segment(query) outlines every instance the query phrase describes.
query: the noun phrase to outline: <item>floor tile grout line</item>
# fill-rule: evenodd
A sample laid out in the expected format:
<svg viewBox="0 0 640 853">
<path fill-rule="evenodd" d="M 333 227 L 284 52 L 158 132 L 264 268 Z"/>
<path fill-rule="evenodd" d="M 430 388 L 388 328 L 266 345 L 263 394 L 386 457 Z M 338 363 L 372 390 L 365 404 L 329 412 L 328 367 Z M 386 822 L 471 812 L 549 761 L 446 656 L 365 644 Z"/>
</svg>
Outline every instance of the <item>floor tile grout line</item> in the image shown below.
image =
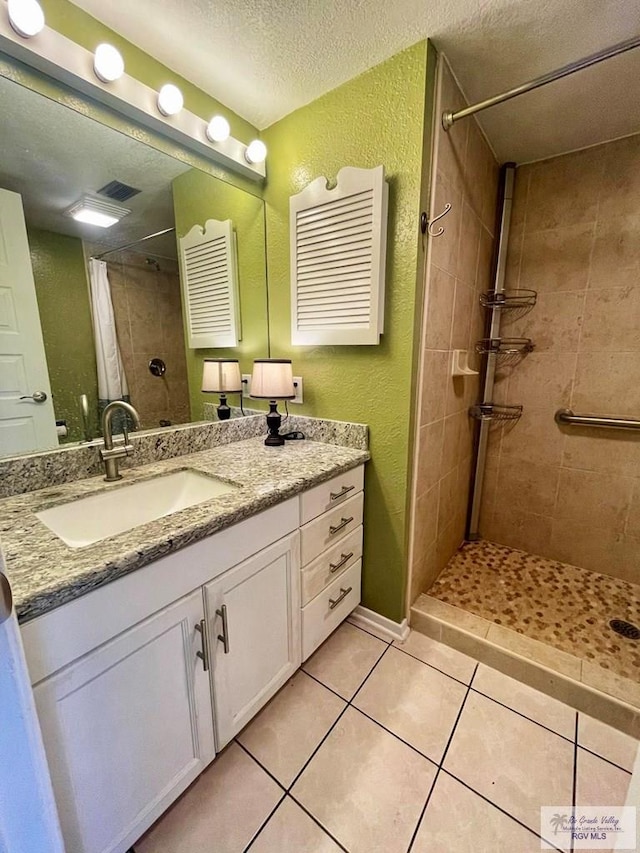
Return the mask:
<svg viewBox="0 0 640 853">
<path fill-rule="evenodd" d="M 468 686 L 468 682 L 464 681 L 464 680 L 452 675 L 444 670 L 429 662 L 425 661 L 402 648 L 398 646 L 392 645 L 393 648 L 414 659 L 450 678 L 466 687 Z M 438 640 L 433 642 L 439 642 Z"/>
<path fill-rule="evenodd" d="M 251 759 L 257 763 L 262 770 L 282 789 L 285 794 L 289 791 L 287 788 L 270 770 L 245 746 L 238 740 L 234 740 L 237 744 Z"/>
<path fill-rule="evenodd" d="M 577 791 L 577 770 L 579 750 L 578 744 L 579 734 L 579 713 L 576 711 L 575 717 L 573 766 L 572 779 L 572 797 L 571 810 L 572 818 L 575 817 Z M 573 837 L 573 833 L 571 833 L 570 851 L 573 853 L 575 846 L 575 841 Z"/>
<path fill-rule="evenodd" d="M 625 773 L 632 777 L 633 771 L 628 770 L 615 762 L 588 748 L 577 742 L 577 748 L 601 760 L 614 767 L 618 770 Z"/>
<path fill-rule="evenodd" d="M 451 731 L 438 765 L 434 779 L 419 817 L 406 852 L 410 853 L 413 846 L 428 806 L 445 759 L 468 696 L 471 689 L 471 685 L 479 667 L 479 663 L 477 663 L 474 670 L 459 709 Z"/>
<path fill-rule="evenodd" d="M 350 701 L 323 682 L 317 677 L 303 669 L 304 674 L 306 675 L 318 684 L 323 687 L 337 697 L 343 701 L 347 703 Z"/>
<path fill-rule="evenodd" d="M 471 688 L 475 693 L 482 696 L 487 699 L 529 721 L 551 733 L 562 738 L 566 741 L 573 744 L 574 740 L 573 737 L 568 737 L 547 726 L 519 711 L 485 693 L 477 688 Z M 566 706 L 570 708 L 572 706 Z"/>
<path fill-rule="evenodd" d="M 438 762 L 428 756 L 416 747 L 391 730 L 357 706 L 354 705 L 350 707 L 380 728 L 389 734 L 416 753 L 422 758 L 426 760 L 431 764 L 438 768 Z"/>
<path fill-rule="evenodd" d="M 351 705 L 369 679 L 388 651 L 393 647 L 389 644 L 378 658 L 356 691 L 348 702 L 349 705 Z"/>
<path fill-rule="evenodd" d="M 347 616 L 346 622 L 353 627 L 386 644 L 387 645 L 391 645 L 395 640 L 391 640 L 383 639 L 379 636 L 373 633 L 365 628 L 350 621 Z"/>
<path fill-rule="evenodd" d="M 347 853 L 350 853 L 345 846 L 323 825 L 317 817 L 313 815 L 311 811 L 305 807 L 290 791 L 286 795 L 301 808 L 316 824 L 324 832 L 336 843 L 339 848 Z"/>
<path fill-rule="evenodd" d="M 455 774 L 443 767 L 442 766 L 441 772 L 447 775 L 492 806 L 538 838 L 552 845 L 552 848 L 560 853 L 566 853 L 538 833 L 522 821 L 491 800 L 485 795 L 481 793 Z"/>
<path fill-rule="evenodd" d="M 284 792 L 273 809 L 271 811 L 251 839 L 248 845 L 244 848 L 243 853 L 247 853 L 251 848 L 263 830 L 269 822 L 277 810 L 287 797 L 286 792 Z"/>
</svg>

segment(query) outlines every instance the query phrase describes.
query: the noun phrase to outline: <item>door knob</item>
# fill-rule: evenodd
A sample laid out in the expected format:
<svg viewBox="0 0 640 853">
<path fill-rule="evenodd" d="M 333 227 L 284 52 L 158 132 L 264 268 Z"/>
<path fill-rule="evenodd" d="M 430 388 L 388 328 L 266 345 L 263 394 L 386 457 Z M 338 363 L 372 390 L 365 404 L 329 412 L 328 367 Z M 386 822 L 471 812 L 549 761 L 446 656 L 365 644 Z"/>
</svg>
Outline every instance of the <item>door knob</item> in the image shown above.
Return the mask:
<svg viewBox="0 0 640 853">
<path fill-rule="evenodd" d="M 31 395 L 26 395 L 19 398 L 21 400 L 31 400 L 38 403 L 44 403 L 47 399 L 47 394 L 42 391 L 36 391 Z"/>
</svg>

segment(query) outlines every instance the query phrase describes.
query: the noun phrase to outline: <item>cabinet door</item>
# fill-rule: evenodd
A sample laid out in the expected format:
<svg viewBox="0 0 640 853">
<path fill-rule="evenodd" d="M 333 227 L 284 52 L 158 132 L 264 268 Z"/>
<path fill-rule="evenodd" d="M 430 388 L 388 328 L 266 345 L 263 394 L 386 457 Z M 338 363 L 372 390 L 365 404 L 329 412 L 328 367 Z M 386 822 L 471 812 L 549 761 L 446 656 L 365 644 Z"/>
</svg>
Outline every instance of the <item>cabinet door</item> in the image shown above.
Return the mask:
<svg viewBox="0 0 640 853">
<path fill-rule="evenodd" d="M 205 587 L 209 640 L 212 648 L 213 690 L 218 750 L 231 740 L 299 667 L 301 660 L 299 598 L 298 534 L 284 539 L 231 570 Z"/>
<path fill-rule="evenodd" d="M 201 647 L 201 634 L 195 629 L 204 615 L 202 593 L 200 589 L 149 618 L 35 686 L 34 692 L 50 767 L 67 850 L 71 853 L 120 853 L 127 850 L 214 758 L 210 681 L 197 654 Z"/>
</svg>

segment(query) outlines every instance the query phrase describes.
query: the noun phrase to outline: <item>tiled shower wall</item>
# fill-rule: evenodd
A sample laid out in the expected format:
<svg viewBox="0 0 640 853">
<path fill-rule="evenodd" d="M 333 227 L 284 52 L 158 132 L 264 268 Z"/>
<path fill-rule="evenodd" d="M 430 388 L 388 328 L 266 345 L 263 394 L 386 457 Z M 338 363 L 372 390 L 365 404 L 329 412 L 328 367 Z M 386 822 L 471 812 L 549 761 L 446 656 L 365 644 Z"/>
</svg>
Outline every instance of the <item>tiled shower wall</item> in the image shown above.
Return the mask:
<svg viewBox="0 0 640 853">
<path fill-rule="evenodd" d="M 521 421 L 492 433 L 480 531 L 485 538 L 554 559 L 640 583 L 640 436 L 636 433 L 556 426 L 553 417 L 557 408 L 570 407 L 577 413 L 640 417 L 640 136 L 636 136 L 519 168 L 517 174 L 506 286 L 537 289 L 538 303 L 528 314 L 503 322 L 502 334 L 531 337 L 537 348 L 519 364 L 501 372 L 495 396 L 500 401 L 525 405 Z"/>
<path fill-rule="evenodd" d="M 430 263 L 426 281 L 425 319 L 423 325 L 421 399 L 416 453 L 417 457 L 413 513 L 413 553 L 409 594 L 412 601 L 434 581 L 463 539 L 469 491 L 472 451 L 472 424 L 466 410 L 478 398 L 478 377 L 453 378 L 451 374 L 452 350 L 459 349 L 473 351 L 474 344 L 483 334 L 484 318 L 479 307 L 478 293 L 489 288 L 493 247 L 498 168 L 491 151 L 473 118 L 459 122 L 446 134 L 440 127 L 437 142 L 435 183 L 433 189 L 435 214 L 441 212 L 447 202 L 453 204 L 450 213 L 439 223 L 445 230 L 441 236 L 432 238 Z M 440 109 L 459 109 L 466 104 L 444 62 L 440 82 Z"/>
<path fill-rule="evenodd" d="M 158 427 L 160 420 L 168 420 L 173 424 L 187 423 L 190 419 L 179 275 L 177 261 L 159 259 L 159 270 L 152 264 L 147 263 L 144 255 L 127 252 L 111 256 L 107 263 L 117 332 L 132 402 L 140 414 L 143 429 Z M 160 358 L 167 364 L 164 377 L 154 377 L 148 369 L 149 361 L 155 357 Z"/>
</svg>

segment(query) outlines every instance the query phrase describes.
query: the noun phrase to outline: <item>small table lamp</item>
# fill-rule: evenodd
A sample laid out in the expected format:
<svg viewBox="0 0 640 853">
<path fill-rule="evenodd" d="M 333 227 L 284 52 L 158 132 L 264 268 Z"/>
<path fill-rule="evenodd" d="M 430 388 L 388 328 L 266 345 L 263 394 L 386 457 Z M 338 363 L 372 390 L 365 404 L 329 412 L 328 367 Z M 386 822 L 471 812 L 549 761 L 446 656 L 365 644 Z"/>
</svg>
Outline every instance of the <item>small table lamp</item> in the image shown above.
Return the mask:
<svg viewBox="0 0 640 853">
<path fill-rule="evenodd" d="M 279 431 L 282 419 L 277 410 L 277 400 L 286 400 L 295 398 L 291 359 L 258 359 L 254 360 L 250 394 L 252 398 L 269 400 L 270 410 L 266 417 L 269 433 L 264 443 L 268 446 L 280 446 L 284 444 L 284 439 L 280 436 Z"/>
<path fill-rule="evenodd" d="M 202 393 L 220 393 L 220 402 L 217 408 L 218 420 L 225 420 L 230 418 L 231 410 L 227 404 L 226 393 L 242 393 L 242 383 L 238 359 L 204 359 L 203 368 Z"/>
</svg>

